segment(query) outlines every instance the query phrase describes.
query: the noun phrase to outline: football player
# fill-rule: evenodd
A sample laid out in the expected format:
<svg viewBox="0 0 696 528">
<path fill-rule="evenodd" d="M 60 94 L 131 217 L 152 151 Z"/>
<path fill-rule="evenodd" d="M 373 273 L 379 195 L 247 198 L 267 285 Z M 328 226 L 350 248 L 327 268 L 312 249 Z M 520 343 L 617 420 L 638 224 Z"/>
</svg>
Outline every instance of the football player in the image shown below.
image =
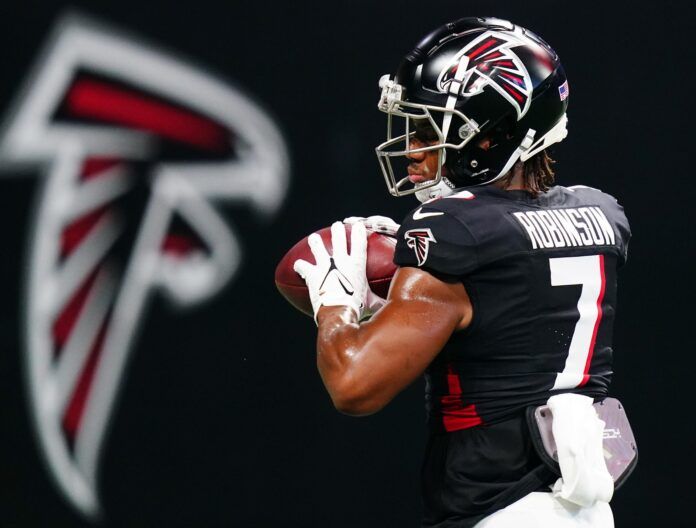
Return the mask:
<svg viewBox="0 0 696 528">
<path fill-rule="evenodd" d="M 384 218 L 352 219 L 352 251 L 348 253 L 343 223 L 332 225 L 333 255 L 329 255 L 318 234 L 308 239 L 318 264 L 297 261 L 294 268 L 307 281 L 318 327 L 318 366 L 324 383 L 338 411 L 358 416 L 377 412 L 422 373 L 426 379 L 426 402 L 430 434 L 422 470 L 423 527 L 613 527 L 609 503 L 613 487 L 600 453 L 603 424 L 598 426 L 596 414 L 563 409 L 567 401 L 557 396 L 571 394 L 570 407 L 606 397 L 612 375 L 612 327 L 615 315 L 617 269 L 625 262 L 630 232 L 623 210 L 613 197 L 593 188 L 554 186 L 553 162 L 545 149 L 565 138 L 569 87 L 557 54 L 539 36 L 507 21 L 489 18 L 466 18 L 447 24 L 426 36 L 403 60 L 394 77 L 382 77 L 379 109 L 388 115 L 388 138 L 376 151 L 390 193 L 396 196 L 415 194 L 421 203 L 399 226 Z M 586 456 L 561 463 L 562 480 L 543 461 L 534 446 L 526 410 L 546 403 L 578 429 L 572 434 L 553 428 L 561 457 L 563 433 L 577 443 L 567 451 Z M 365 278 L 366 227 L 396 235 L 395 263 L 399 266 L 385 304 L 374 299 Z"/>
</svg>

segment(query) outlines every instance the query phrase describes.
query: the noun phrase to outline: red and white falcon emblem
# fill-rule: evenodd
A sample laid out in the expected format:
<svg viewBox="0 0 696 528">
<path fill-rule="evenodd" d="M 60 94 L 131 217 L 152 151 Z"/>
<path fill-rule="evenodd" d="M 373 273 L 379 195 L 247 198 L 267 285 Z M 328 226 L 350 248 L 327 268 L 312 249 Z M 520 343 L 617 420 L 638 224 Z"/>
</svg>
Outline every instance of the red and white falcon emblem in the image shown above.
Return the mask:
<svg viewBox="0 0 696 528">
<path fill-rule="evenodd" d="M 431 242 L 436 243 L 437 242 L 430 229 L 428 228 L 421 228 L 417 229 L 412 229 L 405 232 L 404 237 L 407 243 L 407 246 L 413 249 L 416 255 L 418 264 L 420 266 L 424 264 L 427 259 L 430 245 Z"/>
<path fill-rule="evenodd" d="M 95 516 L 99 511 L 97 485 L 99 454 L 138 325 L 145 319 L 147 299 L 154 290 L 164 293 L 179 306 L 193 305 L 217 293 L 236 272 L 242 259 L 238 239 L 211 202 L 218 199 L 247 202 L 252 210 L 269 215 L 278 210 L 288 185 L 288 162 L 285 144 L 275 124 L 260 108 L 236 89 L 191 65 L 86 19 L 71 17 L 60 22 L 7 120 L 0 142 L 0 161 L 5 164 L 35 164 L 44 167 L 44 186 L 38 198 L 33 239 L 30 248 L 24 326 L 30 398 L 38 438 L 52 474 L 64 494 L 84 515 Z"/>
<path fill-rule="evenodd" d="M 438 76 L 437 85 L 441 91 L 457 96 L 470 97 L 480 94 L 486 86 L 492 87 L 516 109 L 518 121 L 524 116 L 529 108 L 533 89 L 530 76 L 521 59 L 514 53 L 513 48 L 522 44 L 512 34 L 493 31 L 489 31 L 482 34 L 459 51 L 450 63 L 446 65 Z"/>
</svg>

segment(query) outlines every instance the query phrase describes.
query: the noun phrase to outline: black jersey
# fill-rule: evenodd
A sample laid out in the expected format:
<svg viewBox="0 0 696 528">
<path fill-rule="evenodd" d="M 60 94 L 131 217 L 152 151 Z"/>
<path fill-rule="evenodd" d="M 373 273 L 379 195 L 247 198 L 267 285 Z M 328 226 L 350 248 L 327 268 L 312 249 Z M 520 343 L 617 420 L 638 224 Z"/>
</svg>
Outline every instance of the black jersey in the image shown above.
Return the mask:
<svg viewBox="0 0 696 528">
<path fill-rule="evenodd" d="M 523 431 L 515 438 L 494 432 L 500 429 L 522 431 L 515 424 L 528 406 L 544 404 L 553 394 L 572 391 L 595 397 L 606 396 L 612 375 L 612 328 L 616 304 L 616 269 L 625 262 L 630 231 L 622 208 L 613 197 L 589 187 L 555 187 L 535 198 L 524 191 L 504 191 L 492 186 L 465 189 L 452 196 L 422 205 L 407 216 L 399 229 L 395 258 L 396 265 L 422 268 L 436 275 L 454 276 L 463 282 L 473 305 L 473 319 L 468 329 L 455 333 L 426 371 L 426 408 L 433 433 L 455 433 L 460 459 L 500 457 L 504 446 L 481 439 L 487 434 L 514 442 L 525 454 L 510 466 L 510 475 L 497 465 L 489 479 L 500 484 L 492 489 L 480 467 L 475 476 L 467 475 L 465 488 L 458 490 L 456 485 L 438 482 L 438 471 L 452 474 L 457 468 L 436 468 L 439 462 L 427 459 L 423 475 L 430 492 L 426 494 L 426 526 L 470 526 L 458 523 L 471 515 L 491 513 L 528 493 L 537 460 Z M 450 501 L 446 513 L 428 503 L 427 495 Z M 451 439 L 439 438 L 430 444 L 448 444 L 444 451 L 452 451 Z M 527 478 L 526 489 L 514 487 Z"/>
</svg>

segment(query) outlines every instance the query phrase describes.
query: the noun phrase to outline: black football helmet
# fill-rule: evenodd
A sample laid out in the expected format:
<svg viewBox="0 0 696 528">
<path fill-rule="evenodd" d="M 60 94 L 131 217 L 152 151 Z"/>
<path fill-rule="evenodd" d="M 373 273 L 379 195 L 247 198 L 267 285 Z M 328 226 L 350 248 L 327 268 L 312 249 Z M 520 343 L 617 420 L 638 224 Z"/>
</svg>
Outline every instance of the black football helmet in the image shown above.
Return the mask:
<svg viewBox="0 0 696 528">
<path fill-rule="evenodd" d="M 380 79 L 381 97 L 377 107 L 388 115 L 388 138 L 375 149 L 389 190 L 394 197 L 415 193 L 421 201 L 448 194 L 455 187 L 489 184 L 504 176 L 518 160 L 525 161 L 552 144 L 566 138 L 566 113 L 569 91 L 566 76 L 555 51 L 537 35 L 508 21 L 494 18 L 464 18 L 443 26 L 427 35 L 402 61 L 393 80 L 387 74 Z M 435 149 L 439 156 L 438 171 L 435 180 L 407 186 L 408 177 L 396 180 L 392 159 Z M 413 138 L 422 136 L 424 147 L 411 148 Z M 490 140 L 489 148 L 479 148 L 479 142 L 485 138 Z M 443 164 L 447 169 L 445 178 L 442 173 Z"/>
</svg>

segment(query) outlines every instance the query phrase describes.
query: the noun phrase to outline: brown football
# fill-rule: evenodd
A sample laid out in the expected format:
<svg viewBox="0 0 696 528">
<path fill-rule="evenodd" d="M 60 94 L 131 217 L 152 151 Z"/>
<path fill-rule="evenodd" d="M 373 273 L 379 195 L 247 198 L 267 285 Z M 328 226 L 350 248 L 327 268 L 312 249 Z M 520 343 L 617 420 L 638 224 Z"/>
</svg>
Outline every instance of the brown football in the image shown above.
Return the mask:
<svg viewBox="0 0 696 528">
<path fill-rule="evenodd" d="M 309 316 L 314 316 L 307 287 L 304 281 L 293 269 L 294 262 L 298 259 L 302 259 L 314 264 L 315 260 L 305 237 L 291 248 L 280 261 L 275 270 L 275 282 L 278 289 L 291 305 Z M 396 270 L 396 266 L 393 262 L 396 241 L 394 237 L 374 232 L 368 230 L 366 275 L 368 279 L 369 285 L 373 292 L 381 297 L 386 298 L 392 278 Z M 330 226 L 316 232 L 321 236 L 328 251 L 332 252 Z M 349 253 L 350 251 L 350 237 L 351 225 L 345 225 Z"/>
</svg>

